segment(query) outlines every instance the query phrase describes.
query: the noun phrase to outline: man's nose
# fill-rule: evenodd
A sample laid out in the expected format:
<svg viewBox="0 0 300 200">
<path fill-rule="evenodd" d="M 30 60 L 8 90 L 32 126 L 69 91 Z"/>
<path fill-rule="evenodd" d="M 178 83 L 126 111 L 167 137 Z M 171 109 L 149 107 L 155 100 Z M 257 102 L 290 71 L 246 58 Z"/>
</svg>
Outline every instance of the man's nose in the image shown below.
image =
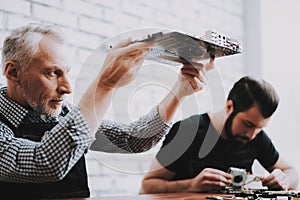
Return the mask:
<svg viewBox="0 0 300 200">
<path fill-rule="evenodd" d="M 68 94 L 72 93 L 71 85 L 68 77 L 66 76 L 62 77 L 60 77 L 60 80 L 58 86 L 58 92 L 61 94 Z"/>
<path fill-rule="evenodd" d="M 254 129 L 249 129 L 246 134 L 246 136 L 249 140 L 253 140 L 260 131 L 262 129 L 258 128 L 252 128 Z"/>
</svg>

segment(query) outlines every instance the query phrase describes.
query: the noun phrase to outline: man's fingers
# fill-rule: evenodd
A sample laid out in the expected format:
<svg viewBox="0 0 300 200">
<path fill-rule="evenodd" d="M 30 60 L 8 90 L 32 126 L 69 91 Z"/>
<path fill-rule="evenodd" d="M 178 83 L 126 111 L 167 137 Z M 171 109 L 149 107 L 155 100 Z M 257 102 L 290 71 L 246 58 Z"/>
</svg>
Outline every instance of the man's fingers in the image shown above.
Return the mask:
<svg viewBox="0 0 300 200">
<path fill-rule="evenodd" d="M 193 77 L 191 82 L 190 80 L 190 82 L 194 90 L 197 91 L 203 89 L 205 86 L 200 80 L 195 77 Z"/>
<path fill-rule="evenodd" d="M 136 49 L 140 49 L 145 50 L 143 49 L 148 49 L 156 45 L 156 43 L 154 42 L 138 42 L 131 44 L 133 39 L 129 38 L 128 39 L 121 41 L 115 45 L 115 46 L 111 48 L 113 50 L 123 48 L 125 49 L 122 51 L 130 51 Z"/>
<path fill-rule="evenodd" d="M 126 51 L 125 51 L 122 53 L 120 53 L 129 57 L 134 57 L 134 58 L 138 57 L 142 57 L 143 58 L 148 54 L 149 50 L 148 48 L 145 48 L 141 49 L 130 49 Z"/>
<path fill-rule="evenodd" d="M 133 60 L 134 64 L 140 66 L 141 66 L 145 59 L 143 56 L 138 58 L 137 58 Z"/>
<path fill-rule="evenodd" d="M 281 170 L 277 169 L 276 169 L 272 171 L 270 175 L 262 180 L 262 184 L 269 187 L 269 188 L 276 189 L 287 189 L 288 187 L 288 183 L 285 175 Z"/>
<path fill-rule="evenodd" d="M 200 79 L 195 76 L 187 74 L 181 73 L 181 75 L 185 80 L 189 82 L 189 83 L 193 89 L 193 90 L 197 91 L 203 89 L 205 86 L 205 84 L 199 80 Z"/>
<path fill-rule="evenodd" d="M 262 180 L 262 184 L 268 186 L 266 185 L 270 185 L 275 184 L 273 183 L 275 182 L 270 179 L 265 179 L 267 180 Z"/>
<path fill-rule="evenodd" d="M 224 176 L 220 174 L 218 174 L 210 173 L 210 175 L 208 179 L 212 181 L 216 181 L 226 183 L 224 184 L 229 184 L 231 183 L 230 179 L 228 179 Z"/>
<path fill-rule="evenodd" d="M 221 170 L 216 169 L 212 168 L 205 168 L 204 170 L 207 172 L 214 174 L 220 175 L 223 176 L 228 179 L 232 179 L 232 175 Z"/>
<path fill-rule="evenodd" d="M 204 65 L 205 64 L 199 63 L 187 63 L 183 65 L 183 68 L 192 69 L 196 69 L 203 72 L 203 73 L 206 77 L 207 70 L 208 71 L 215 68 L 214 62 L 214 58 L 210 58 L 209 62 Z"/>
<path fill-rule="evenodd" d="M 263 185 L 270 185 L 274 184 L 275 178 L 273 174 L 271 174 L 265 178 L 264 177 L 261 181 Z"/>
<path fill-rule="evenodd" d="M 275 180 L 268 181 L 267 183 L 263 183 L 264 186 L 266 186 L 271 189 L 286 189 L 288 188 L 288 184 L 285 182 L 279 182 L 274 179 Z"/>
<path fill-rule="evenodd" d="M 150 48 L 156 45 L 156 43 L 152 42 L 138 42 L 134 43 L 125 47 L 124 47 L 122 51 L 125 51 L 129 52 L 137 50 L 148 51 L 149 51 Z"/>
<path fill-rule="evenodd" d="M 205 78 L 206 76 L 206 68 L 204 64 L 200 63 L 194 63 L 193 65 L 191 64 L 184 64 L 182 68 L 186 73 L 191 73 L 189 74 L 193 73 L 193 75 L 198 77 L 199 79 L 200 77 L 199 75 L 202 71 L 202 76 L 203 74 Z"/>
<path fill-rule="evenodd" d="M 129 45 L 131 42 L 132 41 L 131 38 L 129 38 L 127 39 L 122 41 L 118 43 L 113 47 L 111 48 L 114 49 L 121 48 Z"/>
<path fill-rule="evenodd" d="M 140 58 L 145 58 L 149 51 L 149 48 L 154 44 L 152 43 L 147 43 L 143 42 L 145 43 L 133 44 L 116 50 L 118 51 L 116 52 L 119 57 L 123 57 L 131 59 Z"/>
<path fill-rule="evenodd" d="M 214 58 L 211 58 L 209 62 L 205 65 L 205 70 L 207 71 L 211 70 L 215 68 L 214 62 Z"/>
<path fill-rule="evenodd" d="M 210 186 L 210 189 L 208 190 L 214 190 L 219 189 L 226 186 L 227 184 L 221 181 L 216 181 L 206 180 L 202 182 L 204 183 L 202 184 Z"/>
<path fill-rule="evenodd" d="M 183 68 L 192 69 L 202 70 L 204 66 L 204 64 L 200 63 L 185 63 L 187 64 L 183 64 Z"/>
<path fill-rule="evenodd" d="M 196 76 L 196 77 L 200 78 L 200 74 L 198 70 L 194 69 L 191 69 L 181 68 L 181 74 L 186 75 L 192 76 Z"/>
<path fill-rule="evenodd" d="M 206 79 L 203 73 L 203 72 L 195 70 L 196 69 L 190 69 L 182 68 L 181 70 L 181 74 L 185 77 L 193 77 L 191 78 L 195 77 L 200 80 L 203 84 L 206 84 Z"/>
</svg>

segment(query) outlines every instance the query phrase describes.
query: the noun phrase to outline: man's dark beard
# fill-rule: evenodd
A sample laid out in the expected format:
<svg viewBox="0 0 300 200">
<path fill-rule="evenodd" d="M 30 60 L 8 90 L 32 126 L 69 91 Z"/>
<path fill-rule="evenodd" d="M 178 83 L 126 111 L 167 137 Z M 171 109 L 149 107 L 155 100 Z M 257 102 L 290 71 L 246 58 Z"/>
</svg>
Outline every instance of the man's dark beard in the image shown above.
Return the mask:
<svg viewBox="0 0 300 200">
<path fill-rule="evenodd" d="M 232 123 L 234 118 L 238 112 L 232 112 L 228 118 L 227 119 L 225 123 L 225 133 L 228 139 L 228 143 L 229 141 L 230 143 L 233 147 L 240 146 L 244 145 L 244 143 L 238 140 L 238 137 L 234 136 L 232 133 Z M 244 137 L 243 139 L 245 139 Z"/>
</svg>

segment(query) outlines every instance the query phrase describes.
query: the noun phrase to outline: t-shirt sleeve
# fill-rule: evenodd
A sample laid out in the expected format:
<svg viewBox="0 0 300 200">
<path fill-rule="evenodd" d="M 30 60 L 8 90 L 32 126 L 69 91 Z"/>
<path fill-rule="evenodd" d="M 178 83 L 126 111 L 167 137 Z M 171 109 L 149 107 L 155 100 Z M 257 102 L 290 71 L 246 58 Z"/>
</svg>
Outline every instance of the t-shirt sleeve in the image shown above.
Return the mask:
<svg viewBox="0 0 300 200">
<path fill-rule="evenodd" d="M 174 169 L 176 165 L 174 163 L 172 166 L 172 159 L 169 159 L 172 157 L 172 153 L 171 152 L 175 150 L 175 145 L 172 145 L 172 141 L 174 137 L 175 139 L 178 129 L 179 125 L 180 127 L 180 122 L 178 122 L 174 124 L 167 135 L 166 135 L 161 147 L 156 156 L 157 159 L 161 165 L 171 171 L 175 172 L 176 170 Z"/>
<path fill-rule="evenodd" d="M 171 171 L 176 173 L 186 169 L 187 161 L 187 157 L 188 149 L 190 148 L 193 141 L 197 134 L 197 130 L 199 125 L 199 117 L 194 116 L 186 119 L 182 121 L 176 122 L 171 128 L 167 135 L 166 135 L 162 145 L 156 156 L 156 158 L 162 166 Z"/>
<path fill-rule="evenodd" d="M 257 159 L 264 168 L 267 169 L 273 166 L 277 161 L 279 157 L 279 153 L 275 147 L 271 140 L 263 130 L 258 136 L 257 134 L 257 145 L 257 149 L 256 153 Z"/>
</svg>

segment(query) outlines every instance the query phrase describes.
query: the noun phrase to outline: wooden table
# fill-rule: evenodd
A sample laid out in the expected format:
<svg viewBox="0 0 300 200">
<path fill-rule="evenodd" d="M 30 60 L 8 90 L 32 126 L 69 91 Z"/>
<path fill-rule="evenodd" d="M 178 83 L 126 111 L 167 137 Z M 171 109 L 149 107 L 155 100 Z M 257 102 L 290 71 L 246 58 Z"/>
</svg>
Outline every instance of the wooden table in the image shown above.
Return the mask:
<svg viewBox="0 0 300 200">
<path fill-rule="evenodd" d="M 163 194 L 158 194 L 138 195 L 118 196 L 102 197 L 97 197 L 82 199 L 83 200 L 128 200 L 171 200 L 169 199 L 176 200 L 205 200 L 207 196 L 231 196 L 233 195 L 223 194 L 217 194 L 197 193 L 165 193 Z"/>
</svg>

